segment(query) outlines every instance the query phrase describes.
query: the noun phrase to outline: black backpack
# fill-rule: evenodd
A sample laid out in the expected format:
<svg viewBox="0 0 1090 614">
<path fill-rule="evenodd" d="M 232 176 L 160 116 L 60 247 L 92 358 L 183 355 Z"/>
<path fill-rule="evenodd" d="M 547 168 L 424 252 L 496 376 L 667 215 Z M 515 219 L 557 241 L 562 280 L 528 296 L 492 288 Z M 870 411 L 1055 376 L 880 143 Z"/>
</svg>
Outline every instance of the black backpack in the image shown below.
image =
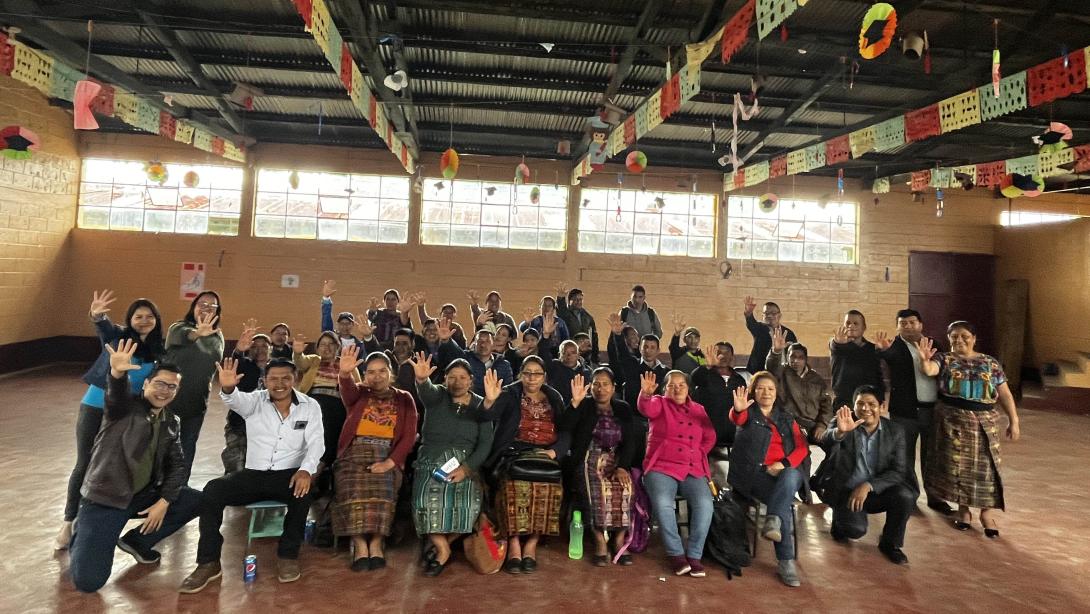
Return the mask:
<svg viewBox="0 0 1090 614">
<path fill-rule="evenodd" d="M 746 515 L 744 510 L 734 499 L 728 490 L 722 489 L 713 503 L 713 516 L 705 544 L 705 553 L 725 568 L 728 580 L 735 576 L 741 576 L 743 567 L 749 566 L 751 562 L 746 531 Z"/>
</svg>

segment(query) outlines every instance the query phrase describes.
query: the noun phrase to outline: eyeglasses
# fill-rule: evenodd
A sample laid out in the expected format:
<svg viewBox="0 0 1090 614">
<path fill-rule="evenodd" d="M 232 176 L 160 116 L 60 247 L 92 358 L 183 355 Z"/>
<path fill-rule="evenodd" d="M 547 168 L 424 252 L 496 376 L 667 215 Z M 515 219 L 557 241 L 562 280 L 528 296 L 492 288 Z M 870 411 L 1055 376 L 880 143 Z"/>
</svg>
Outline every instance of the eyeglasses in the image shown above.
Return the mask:
<svg viewBox="0 0 1090 614">
<path fill-rule="evenodd" d="M 522 376 L 530 378 L 534 378 L 545 377 L 545 373 L 536 371 L 523 371 Z"/>
<path fill-rule="evenodd" d="M 155 380 L 150 383 L 153 389 L 160 392 L 175 392 L 178 388 L 178 384 L 170 384 L 159 380 Z"/>
</svg>

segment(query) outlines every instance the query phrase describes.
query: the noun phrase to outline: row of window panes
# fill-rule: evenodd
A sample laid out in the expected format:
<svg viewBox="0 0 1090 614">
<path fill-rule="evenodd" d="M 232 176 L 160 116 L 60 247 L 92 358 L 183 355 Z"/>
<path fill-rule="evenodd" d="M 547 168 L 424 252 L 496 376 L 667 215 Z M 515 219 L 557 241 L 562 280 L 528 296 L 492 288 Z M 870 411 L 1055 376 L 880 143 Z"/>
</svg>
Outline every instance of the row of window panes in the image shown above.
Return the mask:
<svg viewBox="0 0 1090 614">
<path fill-rule="evenodd" d="M 1000 226 L 1009 226 L 1032 225 L 1068 221 L 1080 218 L 1083 216 L 1068 214 L 1044 213 L 1017 211 L 1012 212 L 1003 210 L 1000 214 Z"/>
<path fill-rule="evenodd" d="M 710 257 L 715 255 L 716 199 L 713 195 L 702 194 L 614 189 L 587 189 L 582 191 L 579 221 L 579 250 L 585 252 Z"/>
<path fill-rule="evenodd" d="M 446 180 L 430 178 L 425 181 L 421 213 L 421 244 L 428 245 L 545 250 L 562 251 L 566 245 L 568 187 L 555 185 L 521 185 L 470 180 Z"/>
</svg>

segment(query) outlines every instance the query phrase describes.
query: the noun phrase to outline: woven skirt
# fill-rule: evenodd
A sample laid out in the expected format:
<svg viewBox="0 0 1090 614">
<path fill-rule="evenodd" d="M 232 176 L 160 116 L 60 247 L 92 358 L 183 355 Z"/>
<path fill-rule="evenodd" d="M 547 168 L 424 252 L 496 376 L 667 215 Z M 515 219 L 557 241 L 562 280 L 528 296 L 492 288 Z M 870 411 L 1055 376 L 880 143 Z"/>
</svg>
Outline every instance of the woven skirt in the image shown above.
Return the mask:
<svg viewBox="0 0 1090 614">
<path fill-rule="evenodd" d="M 553 536 L 560 535 L 560 512 L 563 493 L 562 485 L 558 483 L 545 483 L 503 479 L 497 486 L 495 507 L 499 522 L 500 534 L 508 537 L 536 533 Z"/>
<path fill-rule="evenodd" d="M 604 450 L 596 445 L 592 445 L 589 449 L 581 469 L 578 483 L 584 503 L 589 511 L 594 527 L 597 531 L 620 529 L 627 529 L 630 525 L 631 498 L 633 490 L 631 478 L 626 470 L 616 468 L 616 457 L 613 451 Z"/>
<path fill-rule="evenodd" d="M 368 465 L 388 459 L 390 448 L 389 441 L 370 437 L 356 437 L 344 453 L 334 464 L 334 476 L 335 490 L 332 515 L 334 533 L 339 536 L 370 534 L 389 535 L 395 515 L 395 506 L 402 479 L 402 471 L 396 467 L 384 473 L 372 473 L 367 470 Z"/>
<path fill-rule="evenodd" d="M 475 524 L 480 514 L 482 502 L 482 491 L 479 482 L 467 478 L 457 483 L 447 482 L 433 477 L 432 472 L 443 465 L 449 457 L 454 457 L 464 464 L 466 451 L 452 449 L 439 461 L 428 458 L 418 458 L 414 466 L 415 477 L 413 482 L 412 505 L 416 530 L 418 535 L 433 534 L 465 534 L 473 532 Z"/>
<path fill-rule="evenodd" d="M 940 400 L 934 409 L 932 459 L 927 468 L 926 480 L 935 495 L 952 503 L 972 507 L 1005 509 L 1001 475 L 999 412 L 994 409 L 983 411 L 972 411 L 945 404 Z"/>
</svg>

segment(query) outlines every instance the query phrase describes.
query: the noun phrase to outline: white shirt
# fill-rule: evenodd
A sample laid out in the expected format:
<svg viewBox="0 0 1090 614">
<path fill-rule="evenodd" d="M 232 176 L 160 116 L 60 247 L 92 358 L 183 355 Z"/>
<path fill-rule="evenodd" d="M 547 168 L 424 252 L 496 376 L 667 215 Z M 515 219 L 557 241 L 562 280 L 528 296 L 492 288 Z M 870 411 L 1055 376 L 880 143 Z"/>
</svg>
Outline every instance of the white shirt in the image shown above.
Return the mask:
<svg viewBox="0 0 1090 614">
<path fill-rule="evenodd" d="M 231 394 L 220 393 L 221 398 L 229 408 L 246 420 L 247 449 L 245 465 L 247 469 L 262 471 L 300 468 L 313 475 L 317 473 L 317 466 L 325 451 L 324 436 L 321 409 L 317 401 L 297 391 L 292 391 L 292 402 L 287 418 L 283 418 L 270 399 L 268 390 L 263 390 L 249 393 L 240 391 L 236 388 Z"/>
<path fill-rule="evenodd" d="M 928 376 L 921 371 L 921 357 L 918 349 L 915 344 L 901 338 L 906 345 L 913 359 L 914 373 L 916 385 L 916 393 L 917 401 L 923 403 L 932 403 L 936 401 L 938 392 L 936 378 Z"/>
</svg>

